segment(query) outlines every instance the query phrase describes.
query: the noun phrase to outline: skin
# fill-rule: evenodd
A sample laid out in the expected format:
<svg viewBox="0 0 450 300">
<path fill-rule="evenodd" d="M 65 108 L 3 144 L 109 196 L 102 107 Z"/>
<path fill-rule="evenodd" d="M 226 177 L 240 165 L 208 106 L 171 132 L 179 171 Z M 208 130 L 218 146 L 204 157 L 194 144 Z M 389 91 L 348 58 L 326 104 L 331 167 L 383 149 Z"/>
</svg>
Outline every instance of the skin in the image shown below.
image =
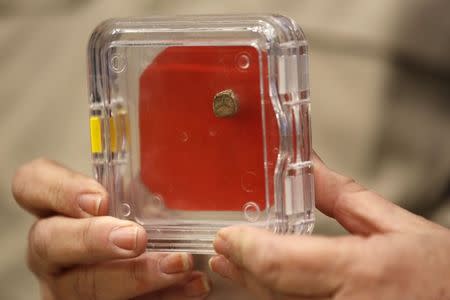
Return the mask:
<svg viewBox="0 0 450 300">
<path fill-rule="evenodd" d="M 316 202 L 318 209 L 336 220 L 353 235 L 342 237 L 298 236 L 281 236 L 272 234 L 266 231 L 247 227 L 231 227 L 220 230 L 214 244 L 215 249 L 218 255 L 210 259 L 210 269 L 224 277 L 232 280 L 252 291 L 255 295 L 255 299 L 264 299 L 365 300 L 374 299 L 393 300 L 403 299 L 414 300 L 441 300 L 450 299 L 450 231 L 405 210 L 384 199 L 375 193 L 364 188 L 351 179 L 331 171 L 316 156 L 315 161 L 315 180 Z"/>
<path fill-rule="evenodd" d="M 210 259 L 210 266 L 213 271 L 251 290 L 260 299 L 343 299 L 347 300 L 384 299 L 418 299 L 435 300 L 450 299 L 450 231 L 402 209 L 349 179 L 330 170 L 316 156 L 315 161 L 316 206 L 327 215 L 334 218 L 354 235 L 342 237 L 298 236 L 278 236 L 265 231 L 246 227 L 232 227 L 221 230 L 214 243 L 218 255 Z M 20 167 L 14 178 L 12 188 L 15 199 L 24 208 L 39 217 L 29 233 L 28 264 L 39 280 L 43 299 L 204 299 L 210 290 L 207 278 L 203 273 L 192 270 L 192 257 L 186 254 L 172 254 L 144 253 L 146 238 L 143 228 L 134 223 L 107 217 L 108 194 L 95 180 L 82 176 L 46 159 L 39 159 Z"/>
<path fill-rule="evenodd" d="M 37 277 L 40 283 L 42 298 L 46 300 L 61 299 L 159 299 L 165 300 L 178 299 L 203 299 L 208 295 L 210 288 L 205 274 L 193 270 L 193 261 L 191 256 L 185 253 L 145 253 L 147 239 L 146 232 L 142 227 L 135 223 L 106 216 L 108 209 L 108 194 L 101 185 L 94 180 L 76 173 L 46 159 L 37 159 L 19 168 L 14 177 L 12 185 L 12 192 L 18 204 L 38 218 L 30 230 L 27 256 L 28 266 Z"/>
</svg>

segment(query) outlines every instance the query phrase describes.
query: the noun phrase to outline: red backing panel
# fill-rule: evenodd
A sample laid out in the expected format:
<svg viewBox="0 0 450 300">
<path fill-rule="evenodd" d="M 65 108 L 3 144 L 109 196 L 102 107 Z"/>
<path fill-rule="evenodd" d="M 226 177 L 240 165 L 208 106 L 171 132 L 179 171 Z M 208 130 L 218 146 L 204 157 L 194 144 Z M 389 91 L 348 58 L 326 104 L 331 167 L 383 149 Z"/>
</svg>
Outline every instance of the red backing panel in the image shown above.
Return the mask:
<svg viewBox="0 0 450 300">
<path fill-rule="evenodd" d="M 141 75 L 140 84 L 139 117 L 141 166 L 141 179 L 150 192 L 161 195 L 166 207 L 171 209 L 194 210 L 241 210 L 243 205 L 250 201 L 257 203 L 261 208 L 265 208 L 265 187 L 260 85 L 260 69 L 258 61 L 258 53 L 255 48 L 248 46 L 197 46 L 193 47 L 170 47 L 161 52 Z M 239 103 L 239 110 L 236 115 L 226 118 L 217 118 L 213 111 L 213 101 L 215 94 L 231 88 L 237 96 Z M 270 135 L 277 135 L 276 121 L 272 109 L 268 115 Z M 268 153 L 272 162 L 270 180 L 273 175 L 273 165 L 276 155 L 271 148 Z M 249 60 L 249 65 L 245 67 L 245 55 Z"/>
</svg>

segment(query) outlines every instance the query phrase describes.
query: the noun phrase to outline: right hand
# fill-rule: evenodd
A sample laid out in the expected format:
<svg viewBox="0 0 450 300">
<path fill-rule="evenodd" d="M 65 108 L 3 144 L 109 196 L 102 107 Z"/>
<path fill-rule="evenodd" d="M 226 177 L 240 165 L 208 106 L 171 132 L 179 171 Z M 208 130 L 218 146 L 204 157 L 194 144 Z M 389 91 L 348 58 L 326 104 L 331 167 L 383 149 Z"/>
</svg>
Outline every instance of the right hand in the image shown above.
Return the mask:
<svg viewBox="0 0 450 300">
<path fill-rule="evenodd" d="M 403 299 L 450 300 L 450 230 L 424 219 L 401 208 L 359 185 L 351 179 L 331 171 L 315 156 L 314 163 L 315 190 L 317 208 L 340 223 L 353 235 L 338 237 L 304 236 L 292 235 L 277 235 L 266 230 L 243 226 L 238 226 L 220 229 L 214 244 L 217 255 L 210 260 L 211 269 L 223 277 L 230 279 L 253 292 L 255 299 L 300 300 L 312 299 L 319 300 L 366 300 L 371 299 L 394 300 Z"/>
<path fill-rule="evenodd" d="M 136 223 L 105 216 L 108 209 L 108 195 L 104 188 L 95 180 L 70 171 L 55 163 L 44 159 L 37 159 L 18 169 L 12 183 L 12 192 L 19 205 L 39 218 L 29 232 L 28 255 L 28 264 L 33 273 L 38 277 L 41 289 L 42 299 L 48 300 L 59 299 L 127 299 L 142 296 L 146 299 L 204 299 L 209 291 L 209 285 L 204 273 L 192 271 L 193 265 L 192 257 L 185 253 L 145 253 L 147 238 L 146 231 Z"/>
</svg>

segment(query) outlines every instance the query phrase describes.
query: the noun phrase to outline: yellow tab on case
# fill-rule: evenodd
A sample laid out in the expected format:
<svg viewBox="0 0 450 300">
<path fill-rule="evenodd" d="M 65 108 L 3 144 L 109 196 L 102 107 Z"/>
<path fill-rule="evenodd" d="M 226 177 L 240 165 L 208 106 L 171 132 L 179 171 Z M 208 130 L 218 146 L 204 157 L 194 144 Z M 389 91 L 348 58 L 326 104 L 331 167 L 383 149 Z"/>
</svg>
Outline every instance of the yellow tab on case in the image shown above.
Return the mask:
<svg viewBox="0 0 450 300">
<path fill-rule="evenodd" d="M 102 122 L 101 117 L 97 116 L 91 116 L 90 119 L 90 123 L 91 143 L 91 152 L 94 153 L 102 153 L 103 151 L 102 136 Z"/>
<path fill-rule="evenodd" d="M 109 123 L 110 141 L 110 150 L 112 153 L 116 153 L 117 151 L 117 134 L 116 123 L 114 117 L 110 117 L 109 119 Z"/>
</svg>

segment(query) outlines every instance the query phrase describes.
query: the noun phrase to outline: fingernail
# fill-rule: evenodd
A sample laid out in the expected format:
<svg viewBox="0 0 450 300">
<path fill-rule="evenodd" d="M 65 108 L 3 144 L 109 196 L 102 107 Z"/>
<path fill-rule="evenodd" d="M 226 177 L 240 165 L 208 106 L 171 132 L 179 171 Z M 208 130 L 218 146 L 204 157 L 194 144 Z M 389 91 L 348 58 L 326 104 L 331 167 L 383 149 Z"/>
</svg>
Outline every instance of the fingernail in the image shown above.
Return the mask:
<svg viewBox="0 0 450 300">
<path fill-rule="evenodd" d="M 188 297 L 199 297 L 207 295 L 210 291 L 210 284 L 206 276 L 202 274 L 189 282 L 184 286 L 184 295 Z"/>
<path fill-rule="evenodd" d="M 99 210 L 102 200 L 102 196 L 99 194 L 83 194 L 79 196 L 78 200 L 78 204 L 81 209 L 88 214 L 94 216 L 98 215 Z"/>
<path fill-rule="evenodd" d="M 215 256 L 211 257 L 208 261 L 208 265 L 210 270 L 213 271 L 214 271 L 213 268 L 214 261 L 217 256 Z"/>
<path fill-rule="evenodd" d="M 210 270 L 216 273 L 217 273 L 223 277 L 227 278 L 231 278 L 229 263 L 225 257 L 221 255 L 217 256 L 214 256 L 209 259 L 208 263 Z"/>
<path fill-rule="evenodd" d="M 220 258 L 224 256 L 214 256 L 210 258 L 208 262 L 208 265 L 211 271 L 216 272 L 217 272 L 218 267 L 220 267 Z"/>
<path fill-rule="evenodd" d="M 138 231 L 137 227 L 129 225 L 123 227 L 119 227 L 111 231 L 109 238 L 112 243 L 118 247 L 125 250 L 133 250 L 136 248 L 137 242 L 137 237 Z"/>
<path fill-rule="evenodd" d="M 213 245 L 216 252 L 220 254 L 227 255 L 229 247 L 228 243 L 224 238 L 225 233 L 221 230 L 217 235 L 215 241 L 214 239 Z"/>
<path fill-rule="evenodd" d="M 161 272 L 168 274 L 180 273 L 189 271 L 193 266 L 193 263 L 191 258 L 188 254 L 184 253 L 173 253 L 166 256 L 160 260 L 159 265 Z"/>
</svg>

